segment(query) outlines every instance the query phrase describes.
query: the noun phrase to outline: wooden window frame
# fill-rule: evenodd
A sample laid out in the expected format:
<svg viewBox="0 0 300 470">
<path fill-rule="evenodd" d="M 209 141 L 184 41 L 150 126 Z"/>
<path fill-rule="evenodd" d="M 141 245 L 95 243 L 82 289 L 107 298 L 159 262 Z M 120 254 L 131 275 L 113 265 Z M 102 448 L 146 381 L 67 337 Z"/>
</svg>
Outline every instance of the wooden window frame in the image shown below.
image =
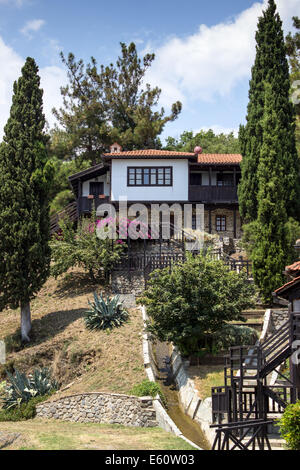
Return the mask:
<svg viewBox="0 0 300 470">
<path fill-rule="evenodd" d="M 216 231 L 219 232 L 226 232 L 227 228 L 227 220 L 225 215 L 217 215 L 216 218 Z M 219 230 L 218 228 L 219 226 Z"/>
<path fill-rule="evenodd" d="M 151 166 L 147 167 L 127 167 L 127 186 L 130 187 L 172 187 L 173 185 L 173 167 L 171 166 L 160 166 L 158 167 Z M 158 170 L 163 170 L 163 184 L 159 184 L 157 183 L 158 179 Z M 142 178 L 142 184 L 137 184 L 137 172 L 136 170 L 141 170 Z M 148 170 L 149 172 L 149 183 L 147 184 L 144 183 L 144 170 Z M 155 184 L 151 183 L 151 170 L 156 170 L 155 177 L 156 175 L 156 182 Z M 170 183 L 166 184 L 166 169 L 170 170 Z M 135 170 L 134 174 L 134 183 L 130 183 L 130 170 Z"/>
</svg>

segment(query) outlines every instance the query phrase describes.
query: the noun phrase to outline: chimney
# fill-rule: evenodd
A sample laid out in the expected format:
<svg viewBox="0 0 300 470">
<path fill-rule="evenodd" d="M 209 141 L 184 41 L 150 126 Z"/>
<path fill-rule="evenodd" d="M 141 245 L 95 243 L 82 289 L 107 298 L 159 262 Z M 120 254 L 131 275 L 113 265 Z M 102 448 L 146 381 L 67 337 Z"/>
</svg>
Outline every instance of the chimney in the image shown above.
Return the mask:
<svg viewBox="0 0 300 470">
<path fill-rule="evenodd" d="M 115 142 L 115 143 L 110 146 L 110 153 L 117 153 L 122 152 L 122 148 L 119 144 Z"/>
</svg>

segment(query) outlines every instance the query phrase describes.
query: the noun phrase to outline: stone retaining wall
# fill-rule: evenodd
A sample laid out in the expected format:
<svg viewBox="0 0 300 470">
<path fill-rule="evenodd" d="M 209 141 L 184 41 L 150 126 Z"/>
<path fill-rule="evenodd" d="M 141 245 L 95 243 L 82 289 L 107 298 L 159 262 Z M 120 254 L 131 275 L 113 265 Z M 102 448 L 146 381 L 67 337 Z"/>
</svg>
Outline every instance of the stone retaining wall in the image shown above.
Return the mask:
<svg viewBox="0 0 300 470">
<path fill-rule="evenodd" d="M 121 424 L 126 426 L 149 427 L 157 426 L 156 415 L 153 405 L 153 401 L 152 397 L 138 397 L 116 394 L 97 392 L 95 393 L 89 393 L 74 395 L 42 403 L 36 406 L 37 416 L 41 418 L 49 418 L 58 419 L 66 421 L 79 422 L 107 423 L 110 424 Z"/>
<path fill-rule="evenodd" d="M 113 293 L 122 294 L 133 294 L 137 296 L 141 295 L 144 291 L 145 287 L 144 272 L 142 271 L 132 271 L 129 273 L 127 269 L 122 270 L 113 270 L 111 277 L 111 287 Z"/>
</svg>

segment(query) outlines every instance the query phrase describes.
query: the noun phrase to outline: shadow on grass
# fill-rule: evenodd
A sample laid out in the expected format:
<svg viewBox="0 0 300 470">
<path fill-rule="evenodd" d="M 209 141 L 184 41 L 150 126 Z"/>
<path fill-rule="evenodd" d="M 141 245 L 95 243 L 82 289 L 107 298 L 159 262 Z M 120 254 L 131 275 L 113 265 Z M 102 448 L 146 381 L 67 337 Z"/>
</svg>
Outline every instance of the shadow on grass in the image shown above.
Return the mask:
<svg viewBox="0 0 300 470">
<path fill-rule="evenodd" d="M 58 281 L 58 285 L 54 293 L 58 298 L 63 298 L 68 297 L 73 298 L 79 295 L 85 295 L 89 294 L 94 291 L 105 291 L 109 288 L 104 284 L 104 280 L 98 279 L 96 281 L 92 281 L 90 277 L 86 273 L 80 272 L 72 272 L 66 274 L 63 278 Z"/>
<path fill-rule="evenodd" d="M 32 329 L 30 335 L 31 342 L 23 345 L 21 339 L 21 334 L 19 328 L 12 334 L 5 337 L 4 341 L 6 345 L 6 353 L 17 352 L 24 349 L 29 349 L 50 339 L 53 338 L 67 328 L 72 323 L 83 317 L 87 308 L 80 308 L 82 309 L 65 310 L 57 311 L 49 313 L 42 317 L 43 318 L 33 320 L 32 325 Z"/>
</svg>

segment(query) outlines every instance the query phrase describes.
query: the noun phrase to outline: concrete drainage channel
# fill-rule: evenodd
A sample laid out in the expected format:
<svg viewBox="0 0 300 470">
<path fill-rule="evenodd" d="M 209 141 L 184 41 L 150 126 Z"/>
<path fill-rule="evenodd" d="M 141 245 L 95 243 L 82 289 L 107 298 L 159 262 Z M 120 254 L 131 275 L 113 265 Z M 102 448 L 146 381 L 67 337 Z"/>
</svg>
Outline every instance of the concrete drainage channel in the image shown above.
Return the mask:
<svg viewBox="0 0 300 470">
<path fill-rule="evenodd" d="M 153 403 L 159 425 L 164 429 L 175 434 L 188 442 L 194 447 L 199 450 L 209 450 L 210 446 L 199 424 L 196 422 L 185 413 L 180 403 L 179 393 L 173 380 L 173 376 L 171 366 L 170 352 L 166 343 L 157 343 L 154 351 L 146 332 L 143 336 L 143 349 L 145 369 L 149 380 L 158 382 L 166 398 L 167 404 L 167 412 L 162 405 L 158 395 Z M 147 318 L 145 308 L 141 307 L 144 323 L 145 324 Z"/>
</svg>

